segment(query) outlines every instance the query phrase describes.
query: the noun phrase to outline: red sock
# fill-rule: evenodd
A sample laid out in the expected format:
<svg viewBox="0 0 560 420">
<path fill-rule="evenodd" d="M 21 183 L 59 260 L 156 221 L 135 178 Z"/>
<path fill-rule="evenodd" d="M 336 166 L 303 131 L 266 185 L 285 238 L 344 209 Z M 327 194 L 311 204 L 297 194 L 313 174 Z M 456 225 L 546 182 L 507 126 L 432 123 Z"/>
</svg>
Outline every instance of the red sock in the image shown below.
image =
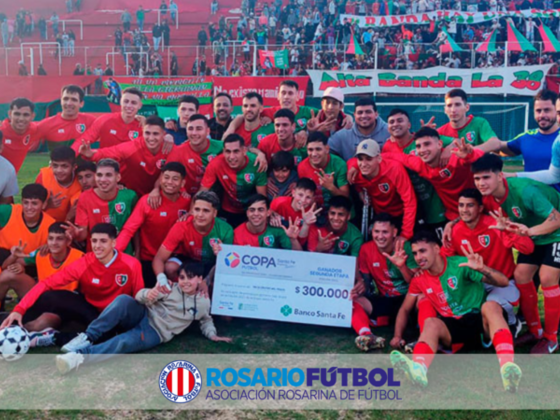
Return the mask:
<svg viewBox="0 0 560 420">
<path fill-rule="evenodd" d="M 351 325 L 358 335 L 364 335 L 372 333 L 370 327 L 370 321 L 369 317 L 363 307 L 357 303 L 353 301 L 353 310 L 352 314 Z"/>
<path fill-rule="evenodd" d="M 542 327 L 538 311 L 538 300 L 537 291 L 532 280 L 531 282 L 524 284 L 516 284 L 520 292 L 520 308 L 524 315 L 530 332 L 538 338 L 542 333 Z"/>
<path fill-rule="evenodd" d="M 437 316 L 437 312 L 431 303 L 428 298 L 422 298 L 418 303 L 418 321 L 420 332 L 423 332 L 424 323 L 427 318 L 435 317 Z"/>
<path fill-rule="evenodd" d="M 427 343 L 423 342 L 419 342 L 414 346 L 413 357 L 413 361 L 419 363 L 423 365 L 428 369 L 435 355 L 434 351 L 431 348 Z"/>
<path fill-rule="evenodd" d="M 545 319 L 544 337 L 551 341 L 557 342 L 558 327 L 560 319 L 560 287 L 557 285 L 549 287 L 542 287 L 544 297 Z"/>
<path fill-rule="evenodd" d="M 497 354 L 500 366 L 501 367 L 508 362 L 513 362 L 514 356 L 513 337 L 509 329 L 501 329 L 496 331 L 492 339 L 492 342 L 495 348 L 496 354 Z"/>
</svg>

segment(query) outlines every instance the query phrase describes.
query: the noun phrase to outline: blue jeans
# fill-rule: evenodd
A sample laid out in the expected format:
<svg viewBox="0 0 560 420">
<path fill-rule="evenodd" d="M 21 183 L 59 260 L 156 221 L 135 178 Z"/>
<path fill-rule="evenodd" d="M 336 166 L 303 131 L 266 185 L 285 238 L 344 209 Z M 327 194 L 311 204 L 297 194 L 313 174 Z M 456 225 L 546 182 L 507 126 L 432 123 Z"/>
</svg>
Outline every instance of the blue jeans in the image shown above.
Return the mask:
<svg viewBox="0 0 560 420">
<path fill-rule="evenodd" d="M 138 22 L 137 20 L 139 30 L 142 31 L 144 30 L 144 20 L 142 19 L 138 19 Z"/>
<path fill-rule="evenodd" d="M 159 50 L 159 48 L 161 41 L 162 38 L 160 37 L 153 37 L 153 42 L 154 50 L 157 51 Z"/>
<path fill-rule="evenodd" d="M 102 362 L 119 354 L 145 351 L 158 345 L 161 341 L 156 331 L 149 325 L 147 308 L 129 295 L 120 295 L 101 313 L 99 317 L 88 326 L 86 333 L 91 341 L 95 342 L 104 334 L 117 327 L 126 331 L 102 343 L 96 344 L 80 352 L 85 355 L 85 363 L 92 363 Z"/>
</svg>

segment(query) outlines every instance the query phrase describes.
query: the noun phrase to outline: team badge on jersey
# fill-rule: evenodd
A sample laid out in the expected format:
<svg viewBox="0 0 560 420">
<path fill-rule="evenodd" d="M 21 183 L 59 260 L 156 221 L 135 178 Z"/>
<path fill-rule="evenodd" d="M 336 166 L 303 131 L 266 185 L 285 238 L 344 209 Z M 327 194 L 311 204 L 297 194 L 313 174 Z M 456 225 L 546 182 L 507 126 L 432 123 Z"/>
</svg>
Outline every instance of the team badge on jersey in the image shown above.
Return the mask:
<svg viewBox="0 0 560 420">
<path fill-rule="evenodd" d="M 209 154 L 207 157 L 208 162 L 210 162 L 217 157 L 215 156 L 217 155 L 211 154 Z"/>
<path fill-rule="evenodd" d="M 166 161 L 165 159 L 161 159 L 156 162 L 156 167 L 161 170 L 161 168 L 165 165 Z"/>
<path fill-rule="evenodd" d="M 259 143 L 267 136 L 264 134 L 258 134 L 257 137 L 257 142 Z"/>
<path fill-rule="evenodd" d="M 178 217 L 180 218 L 186 216 L 188 213 L 189 212 L 185 209 L 179 209 L 178 212 Z"/>
<path fill-rule="evenodd" d="M 447 281 L 448 287 L 453 290 L 455 290 L 457 286 L 458 282 L 458 281 L 457 277 L 453 276 L 447 279 Z"/>
<path fill-rule="evenodd" d="M 490 240 L 490 235 L 480 235 L 478 236 L 479 242 L 483 247 L 487 247 L 490 245 L 491 239 Z"/>
<path fill-rule="evenodd" d="M 115 204 L 115 211 L 120 214 L 122 214 L 125 212 L 126 208 L 126 206 L 124 202 L 120 202 Z"/>
<path fill-rule="evenodd" d="M 390 190 L 390 185 L 387 183 L 383 183 L 378 185 L 379 190 L 383 193 L 388 193 Z"/>
<path fill-rule="evenodd" d="M 81 134 L 85 132 L 86 130 L 86 125 L 84 124 L 76 124 L 75 127 L 77 133 Z"/>
<path fill-rule="evenodd" d="M 439 173 L 442 178 L 450 178 L 452 174 L 450 170 L 446 168 L 443 168 Z"/>
<path fill-rule="evenodd" d="M 294 156 L 294 162 L 296 166 L 300 163 L 301 163 L 302 159 L 300 156 Z"/>
<path fill-rule="evenodd" d="M 30 142 L 30 135 L 28 135 L 24 138 L 23 143 L 23 145 L 27 146 Z"/>
<path fill-rule="evenodd" d="M 297 121 L 298 126 L 302 128 L 306 126 L 307 122 L 307 119 L 303 118 L 299 119 Z"/>
<path fill-rule="evenodd" d="M 274 242 L 274 237 L 272 235 L 268 235 L 264 237 L 263 236 L 263 241 L 266 246 L 273 246 Z"/>
<path fill-rule="evenodd" d="M 520 218 L 524 217 L 523 216 L 523 214 L 520 208 L 516 206 L 513 206 L 511 210 L 515 217 Z"/>
<path fill-rule="evenodd" d="M 115 276 L 115 280 L 118 286 L 122 287 L 123 286 L 127 283 L 128 279 L 128 275 L 122 274 L 118 274 Z"/>
<path fill-rule="evenodd" d="M 218 245 L 220 242 L 218 238 L 210 238 L 209 241 L 210 246 Z"/>
<path fill-rule="evenodd" d="M 132 131 L 132 130 L 128 132 L 128 136 L 130 140 L 134 140 L 138 138 L 139 136 L 139 132 L 137 131 Z"/>
<path fill-rule="evenodd" d="M 245 175 L 244 173 L 244 178 L 247 183 L 249 183 L 253 182 L 254 178 L 254 174 L 252 173 L 246 173 Z"/>
<path fill-rule="evenodd" d="M 342 252 L 346 252 L 346 251 L 349 247 L 349 243 L 346 241 L 339 241 L 338 243 L 338 247 Z"/>
<path fill-rule="evenodd" d="M 476 133 L 473 131 L 468 131 L 465 136 L 465 140 L 469 143 L 473 143 L 476 139 Z"/>
</svg>

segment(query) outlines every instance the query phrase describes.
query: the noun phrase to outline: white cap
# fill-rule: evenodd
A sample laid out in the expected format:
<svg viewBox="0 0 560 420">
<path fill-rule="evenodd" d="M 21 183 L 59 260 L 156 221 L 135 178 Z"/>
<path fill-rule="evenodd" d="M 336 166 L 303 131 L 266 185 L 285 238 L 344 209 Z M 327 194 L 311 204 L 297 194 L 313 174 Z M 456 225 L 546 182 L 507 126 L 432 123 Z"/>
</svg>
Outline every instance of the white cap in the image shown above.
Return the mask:
<svg viewBox="0 0 560 420">
<path fill-rule="evenodd" d="M 324 92 L 322 98 L 332 98 L 338 101 L 343 104 L 344 104 L 344 95 L 341 89 L 336 87 L 328 87 Z"/>
<path fill-rule="evenodd" d="M 371 139 L 366 139 L 359 143 L 357 147 L 355 155 L 363 154 L 371 157 L 375 157 L 379 156 L 380 152 L 380 148 L 379 144 L 375 141 Z"/>
</svg>

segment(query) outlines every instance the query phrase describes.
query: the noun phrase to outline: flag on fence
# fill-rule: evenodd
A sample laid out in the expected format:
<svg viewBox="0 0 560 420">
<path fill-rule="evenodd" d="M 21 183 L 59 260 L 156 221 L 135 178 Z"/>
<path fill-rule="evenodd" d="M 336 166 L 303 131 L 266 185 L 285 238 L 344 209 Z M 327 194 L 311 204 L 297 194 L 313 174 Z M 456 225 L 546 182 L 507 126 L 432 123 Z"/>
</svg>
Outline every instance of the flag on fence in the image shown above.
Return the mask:
<svg viewBox="0 0 560 420">
<path fill-rule="evenodd" d="M 496 39 L 497 37 L 496 30 L 493 30 L 490 34 L 487 39 L 478 45 L 476 49 L 476 52 L 496 52 Z"/>
<path fill-rule="evenodd" d="M 508 51 L 524 52 L 528 51 L 537 52 L 536 48 L 518 31 L 509 19 L 507 25 L 507 37 L 508 41 L 507 48 Z"/>
<path fill-rule="evenodd" d="M 542 24 L 538 28 L 541 37 L 544 45 L 543 52 L 560 52 L 560 43 L 558 39 L 554 35 L 551 29 L 543 24 Z"/>
<path fill-rule="evenodd" d="M 347 49 L 346 54 L 364 55 L 364 53 L 360 45 L 355 36 L 353 28 L 352 30 L 351 39 Z"/>
<path fill-rule="evenodd" d="M 271 51 L 259 50 L 260 65 L 264 68 L 270 68 L 287 69 L 289 68 L 288 55 L 288 50 L 285 49 L 277 51 Z"/>
<path fill-rule="evenodd" d="M 440 45 L 440 53 L 459 52 L 460 52 L 464 51 L 455 41 L 448 32 L 446 28 L 444 27 L 443 26 L 442 30 L 446 35 L 446 40 L 444 43 Z"/>
</svg>

